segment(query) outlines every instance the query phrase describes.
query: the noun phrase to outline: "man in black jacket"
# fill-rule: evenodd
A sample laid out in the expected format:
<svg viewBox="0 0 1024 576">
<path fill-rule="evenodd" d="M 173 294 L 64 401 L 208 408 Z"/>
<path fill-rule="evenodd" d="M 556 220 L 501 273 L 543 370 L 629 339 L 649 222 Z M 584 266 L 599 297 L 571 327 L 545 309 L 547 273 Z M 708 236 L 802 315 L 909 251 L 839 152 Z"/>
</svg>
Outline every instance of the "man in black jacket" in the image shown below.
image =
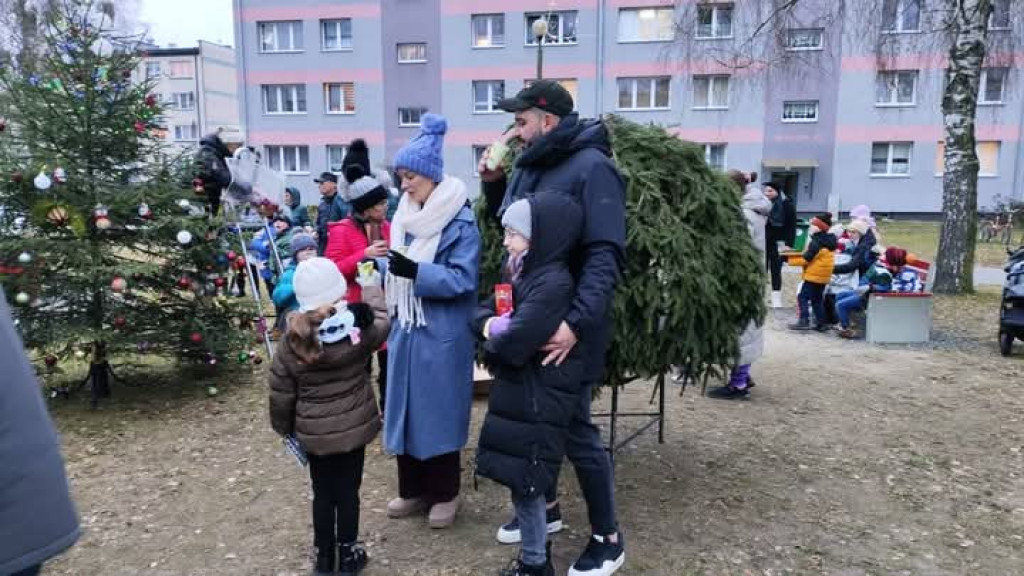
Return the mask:
<svg viewBox="0 0 1024 576">
<path fill-rule="evenodd" d="M 196 154 L 197 178 L 201 179 L 201 184 L 209 206 L 211 215 L 216 217 L 220 210 L 222 190 L 230 185 L 232 179 L 230 171 L 226 163 L 226 159 L 231 153 L 218 134 L 212 133 L 200 139 L 200 147 Z"/>
<path fill-rule="evenodd" d="M 504 111 L 515 113 L 515 128 L 509 136 L 522 138 L 526 145 L 508 182 L 502 169 L 487 170 L 489 152 L 484 154 L 479 169 L 490 213 L 497 218 L 510 203 L 540 191 L 570 194 L 583 206 L 584 230 L 569 260 L 577 288 L 572 307 L 543 351 L 547 353 L 544 363 L 561 363 L 582 338 L 589 356 L 580 391 L 582 401 L 570 425 L 566 454 L 573 464 L 588 508 L 593 533 L 585 551 L 569 571 L 569 576 L 609 576 L 624 564 L 624 547 L 615 516 L 614 493 L 611 465 L 597 428 L 591 422 L 589 401 L 592 388 L 601 383 L 612 327 L 611 306 L 614 290 L 623 269 L 625 249 L 625 183 L 613 163 L 606 129 L 600 121 L 578 119 L 571 95 L 555 81 L 540 80 L 497 105 Z M 549 533 L 561 529 L 555 482 L 546 497 L 549 503 Z M 514 522 L 500 528 L 498 538 L 504 543 L 516 543 L 521 536 Z"/>
<path fill-rule="evenodd" d="M 39 385 L 24 352 L 22 343 L 14 327 L 4 295 L 0 289 L 0 364 L 5 370 L 0 392 L 0 575 L 33 576 L 39 573 L 42 563 L 72 546 L 79 536 L 79 526 L 75 510 L 70 496 L 58 439 L 41 394 Z"/>
</svg>

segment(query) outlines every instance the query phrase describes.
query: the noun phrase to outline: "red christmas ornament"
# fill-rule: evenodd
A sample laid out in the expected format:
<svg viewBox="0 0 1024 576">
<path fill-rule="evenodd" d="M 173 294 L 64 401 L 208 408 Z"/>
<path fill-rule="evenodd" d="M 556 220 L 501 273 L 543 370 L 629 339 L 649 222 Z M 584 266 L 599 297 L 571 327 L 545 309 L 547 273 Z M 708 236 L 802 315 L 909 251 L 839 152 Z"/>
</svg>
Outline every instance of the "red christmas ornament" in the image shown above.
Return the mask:
<svg viewBox="0 0 1024 576">
<path fill-rule="evenodd" d="M 228 251 L 226 255 L 226 256 L 229 261 L 233 261 L 237 258 L 237 254 L 233 251 Z"/>
<path fill-rule="evenodd" d="M 179 279 L 177 284 L 179 288 L 184 289 L 188 289 L 191 285 L 191 281 L 188 276 L 183 276 Z"/>
<path fill-rule="evenodd" d="M 24 177 L 22 173 L 20 172 L 14 172 L 11 177 L 12 181 L 17 184 L 21 184 L 23 181 Z"/>
<path fill-rule="evenodd" d="M 125 279 L 121 277 L 115 277 L 111 283 L 111 287 L 112 291 L 120 293 L 124 291 L 127 287 L 127 283 Z"/>
<path fill-rule="evenodd" d="M 219 288 L 225 286 L 226 282 L 224 278 L 220 277 L 219 277 L 214 280 L 214 282 L 215 286 Z"/>
<path fill-rule="evenodd" d="M 202 334 L 198 332 L 195 332 L 190 335 L 190 340 L 194 343 L 200 343 L 203 339 L 203 338 Z"/>
<path fill-rule="evenodd" d="M 144 122 L 140 121 L 136 121 L 134 124 L 134 128 L 136 132 L 140 134 L 146 131 L 146 126 Z"/>
<path fill-rule="evenodd" d="M 239 256 L 234 260 L 233 264 L 236 270 L 244 270 L 246 262 L 244 257 Z"/>
<path fill-rule="evenodd" d="M 197 177 L 192 180 L 193 189 L 197 193 L 204 193 L 205 191 L 204 182 L 201 178 Z"/>
<path fill-rule="evenodd" d="M 56 364 L 58 360 L 56 356 L 52 355 L 47 355 L 44 360 L 46 366 L 51 368 L 56 365 Z"/>
<path fill-rule="evenodd" d="M 113 326 L 117 329 L 123 328 L 126 324 L 126 319 L 121 316 L 116 316 L 113 321 Z"/>
<path fill-rule="evenodd" d="M 156 99 L 155 95 L 151 94 L 150 94 L 146 96 L 145 102 L 146 106 L 151 108 L 155 107 L 156 103 Z"/>
<path fill-rule="evenodd" d="M 6 128 L 6 124 L 5 120 L 0 119 L 0 132 L 4 132 Z"/>
</svg>

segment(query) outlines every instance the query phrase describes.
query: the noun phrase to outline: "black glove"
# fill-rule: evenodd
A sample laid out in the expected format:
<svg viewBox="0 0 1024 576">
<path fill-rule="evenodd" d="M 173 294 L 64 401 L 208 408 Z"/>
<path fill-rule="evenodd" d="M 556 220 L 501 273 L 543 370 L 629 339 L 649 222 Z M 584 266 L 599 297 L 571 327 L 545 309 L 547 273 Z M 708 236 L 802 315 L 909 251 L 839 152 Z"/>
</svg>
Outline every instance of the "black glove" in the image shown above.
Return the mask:
<svg viewBox="0 0 1024 576">
<path fill-rule="evenodd" d="M 371 306 L 365 303 L 360 302 L 348 304 L 348 308 L 352 313 L 355 319 L 355 326 L 361 330 L 364 330 L 373 325 L 374 318 L 374 314 Z"/>
<path fill-rule="evenodd" d="M 388 252 L 389 260 L 389 272 L 396 276 L 415 280 L 417 276 L 418 270 L 418 263 L 398 252 L 392 250 Z"/>
</svg>

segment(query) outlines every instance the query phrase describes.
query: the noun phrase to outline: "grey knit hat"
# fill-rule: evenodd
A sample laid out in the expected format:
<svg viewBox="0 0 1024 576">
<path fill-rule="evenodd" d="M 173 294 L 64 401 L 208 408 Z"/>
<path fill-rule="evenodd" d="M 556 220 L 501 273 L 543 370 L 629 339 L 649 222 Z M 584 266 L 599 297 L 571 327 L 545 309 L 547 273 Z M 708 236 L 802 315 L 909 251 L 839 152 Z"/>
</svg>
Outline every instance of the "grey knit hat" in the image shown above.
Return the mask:
<svg viewBox="0 0 1024 576">
<path fill-rule="evenodd" d="M 290 247 L 293 257 L 297 256 L 298 253 L 306 249 L 317 249 L 317 242 L 310 234 L 298 233 L 292 236 L 290 243 Z"/>
<path fill-rule="evenodd" d="M 528 200 L 522 199 L 510 204 L 502 216 L 502 225 L 507 229 L 511 229 L 525 237 L 528 241 L 532 235 L 531 207 Z"/>
<path fill-rule="evenodd" d="M 347 198 L 353 210 L 357 213 L 362 212 L 388 199 L 388 192 L 380 183 L 377 179 L 369 176 L 363 176 L 347 186 Z"/>
</svg>

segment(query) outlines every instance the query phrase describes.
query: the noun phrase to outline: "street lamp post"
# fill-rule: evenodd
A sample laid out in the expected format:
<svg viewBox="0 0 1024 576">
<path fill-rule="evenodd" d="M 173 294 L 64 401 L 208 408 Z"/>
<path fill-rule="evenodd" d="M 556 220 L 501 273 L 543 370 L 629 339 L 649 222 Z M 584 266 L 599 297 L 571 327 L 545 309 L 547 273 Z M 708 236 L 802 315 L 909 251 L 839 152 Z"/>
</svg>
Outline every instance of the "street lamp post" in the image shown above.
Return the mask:
<svg viewBox="0 0 1024 576">
<path fill-rule="evenodd" d="M 547 17 L 543 16 L 533 22 L 532 27 L 532 32 L 537 39 L 538 48 L 537 53 L 537 80 L 543 79 L 543 49 L 544 41 L 548 33 L 549 27 Z"/>
</svg>

